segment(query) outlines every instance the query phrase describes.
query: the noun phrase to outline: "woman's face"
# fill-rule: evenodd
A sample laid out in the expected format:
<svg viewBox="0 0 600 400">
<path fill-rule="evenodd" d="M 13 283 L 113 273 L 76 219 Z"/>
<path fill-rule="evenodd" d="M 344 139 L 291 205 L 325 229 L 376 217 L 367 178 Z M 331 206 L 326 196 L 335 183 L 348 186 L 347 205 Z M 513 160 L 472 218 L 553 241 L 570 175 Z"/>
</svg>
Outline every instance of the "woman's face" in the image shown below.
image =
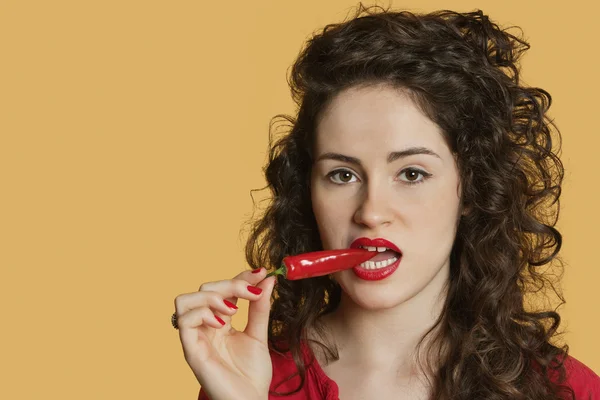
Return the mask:
<svg viewBox="0 0 600 400">
<path fill-rule="evenodd" d="M 334 98 L 318 122 L 311 179 L 311 192 L 313 208 L 324 250 L 369 245 L 369 239 L 381 238 L 390 241 L 390 245 L 380 242 L 381 247 L 397 247 L 402 254 L 386 251 L 374 257 L 379 264 L 372 263 L 335 273 L 333 277 L 353 301 L 362 307 L 372 309 L 388 308 L 404 302 L 427 289 L 437 292 L 448 279 L 450 254 L 455 237 L 460 210 L 460 182 L 455 160 L 442 135 L 440 128 L 423 114 L 406 93 L 384 85 L 349 88 Z"/>
</svg>

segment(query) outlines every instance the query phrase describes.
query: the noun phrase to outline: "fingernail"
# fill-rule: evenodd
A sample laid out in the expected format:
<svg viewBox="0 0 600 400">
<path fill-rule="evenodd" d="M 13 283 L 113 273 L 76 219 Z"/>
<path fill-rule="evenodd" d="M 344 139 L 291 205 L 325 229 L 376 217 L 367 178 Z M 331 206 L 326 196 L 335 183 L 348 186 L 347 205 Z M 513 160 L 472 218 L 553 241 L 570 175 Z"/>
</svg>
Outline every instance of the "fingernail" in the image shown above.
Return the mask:
<svg viewBox="0 0 600 400">
<path fill-rule="evenodd" d="M 259 268 L 254 270 L 253 269 L 252 274 L 257 274 L 261 272 L 262 268 Z"/>
<path fill-rule="evenodd" d="M 225 305 L 229 307 L 230 308 L 234 309 L 238 309 L 238 307 L 232 303 L 227 300 L 223 300 Z"/>
<path fill-rule="evenodd" d="M 262 289 L 252 286 L 248 285 L 250 286 L 247 286 L 248 291 L 254 294 L 259 295 L 261 292 L 262 294 Z"/>
<path fill-rule="evenodd" d="M 225 325 L 225 323 L 220 317 L 215 315 L 216 320 L 222 325 Z"/>
</svg>

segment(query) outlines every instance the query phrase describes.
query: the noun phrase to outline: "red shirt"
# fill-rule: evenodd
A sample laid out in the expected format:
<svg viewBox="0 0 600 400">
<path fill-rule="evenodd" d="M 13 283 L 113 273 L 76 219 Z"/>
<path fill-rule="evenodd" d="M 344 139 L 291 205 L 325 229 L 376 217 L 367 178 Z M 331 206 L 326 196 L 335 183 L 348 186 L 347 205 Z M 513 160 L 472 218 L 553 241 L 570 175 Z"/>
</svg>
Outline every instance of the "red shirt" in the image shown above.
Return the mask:
<svg viewBox="0 0 600 400">
<path fill-rule="evenodd" d="M 304 342 L 302 348 L 306 365 L 306 376 L 304 385 L 300 391 L 285 397 L 270 395 L 268 400 L 339 400 L 339 390 L 337 384 L 326 375 L 307 345 Z M 574 391 L 576 400 L 600 400 L 600 377 L 589 368 L 569 355 L 565 363 L 567 374 L 567 383 Z M 300 377 L 296 374 L 291 380 L 286 379 L 298 372 L 290 352 L 282 356 L 271 351 L 273 371 L 273 376 L 269 390 L 287 393 L 297 388 L 300 382 Z M 201 390 L 198 400 L 209 400 L 208 396 Z M 312 364 L 308 365 L 312 359 Z"/>
</svg>

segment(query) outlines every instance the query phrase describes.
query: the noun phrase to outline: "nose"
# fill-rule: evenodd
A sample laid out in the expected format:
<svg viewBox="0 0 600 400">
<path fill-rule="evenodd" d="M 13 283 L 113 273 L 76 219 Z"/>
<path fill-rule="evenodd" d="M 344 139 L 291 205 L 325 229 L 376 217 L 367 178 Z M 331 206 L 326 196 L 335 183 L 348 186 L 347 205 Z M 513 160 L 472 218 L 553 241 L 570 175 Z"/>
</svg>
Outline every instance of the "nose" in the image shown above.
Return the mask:
<svg viewBox="0 0 600 400">
<path fill-rule="evenodd" d="M 392 211 L 390 203 L 391 199 L 384 189 L 373 184 L 364 185 L 364 191 L 361 195 L 360 202 L 354 214 L 354 222 L 367 228 L 372 229 L 382 225 L 389 225 L 392 221 Z"/>
</svg>

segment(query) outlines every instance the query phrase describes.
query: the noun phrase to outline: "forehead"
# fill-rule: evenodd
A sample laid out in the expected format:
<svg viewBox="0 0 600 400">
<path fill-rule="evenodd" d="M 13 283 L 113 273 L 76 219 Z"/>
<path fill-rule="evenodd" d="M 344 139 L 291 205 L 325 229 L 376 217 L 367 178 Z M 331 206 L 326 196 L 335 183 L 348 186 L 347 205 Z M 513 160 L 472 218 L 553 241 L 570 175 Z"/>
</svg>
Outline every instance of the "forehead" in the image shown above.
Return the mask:
<svg viewBox="0 0 600 400">
<path fill-rule="evenodd" d="M 449 154 L 449 150 L 446 144 L 440 128 L 424 114 L 414 102 L 406 91 L 386 85 L 370 85 L 372 86 L 353 87 L 340 92 L 330 103 L 326 108 L 317 124 L 316 151 L 330 151 L 344 149 L 351 151 L 379 148 L 386 151 L 393 150 L 400 150 L 404 147 L 419 146 L 431 147 L 437 152 Z"/>
</svg>

